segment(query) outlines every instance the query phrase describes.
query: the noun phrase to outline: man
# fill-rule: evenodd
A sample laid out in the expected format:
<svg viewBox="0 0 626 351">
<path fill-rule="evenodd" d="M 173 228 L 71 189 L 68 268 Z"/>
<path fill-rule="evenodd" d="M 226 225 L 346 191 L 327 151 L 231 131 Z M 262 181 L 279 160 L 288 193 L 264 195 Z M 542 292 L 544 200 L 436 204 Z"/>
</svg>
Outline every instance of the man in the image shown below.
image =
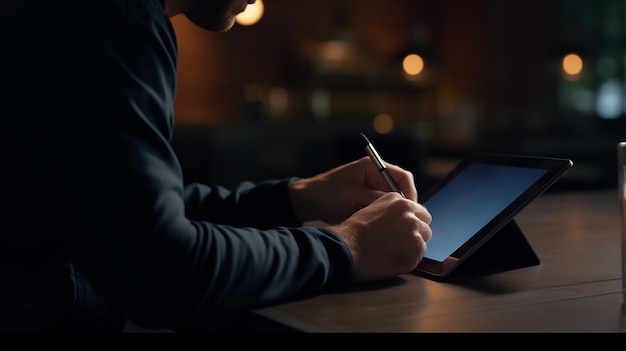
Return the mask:
<svg viewBox="0 0 626 351">
<path fill-rule="evenodd" d="M 391 191 L 371 161 L 365 157 L 314 177 L 270 180 L 256 184 L 244 183 L 234 189 L 198 184 L 184 186 L 180 165 L 170 144 L 174 122 L 173 109 L 177 63 L 176 39 L 169 18 L 182 13 L 200 27 L 213 31 L 226 31 L 234 24 L 235 16 L 246 8 L 246 0 L 3 0 L 0 6 L 1 93 L 0 174 L 2 210 L 0 220 L 0 329 L 7 331 L 122 331 L 126 320 L 147 328 L 166 328 L 175 331 L 209 330 L 230 317 L 255 308 L 344 288 L 356 282 L 380 280 L 411 271 L 421 261 L 431 235 L 429 212 L 418 203 L 412 173 L 390 164 L 388 168 L 407 198 Z M 328 228 L 302 227 L 302 223 L 313 220 L 328 222 Z"/>
</svg>

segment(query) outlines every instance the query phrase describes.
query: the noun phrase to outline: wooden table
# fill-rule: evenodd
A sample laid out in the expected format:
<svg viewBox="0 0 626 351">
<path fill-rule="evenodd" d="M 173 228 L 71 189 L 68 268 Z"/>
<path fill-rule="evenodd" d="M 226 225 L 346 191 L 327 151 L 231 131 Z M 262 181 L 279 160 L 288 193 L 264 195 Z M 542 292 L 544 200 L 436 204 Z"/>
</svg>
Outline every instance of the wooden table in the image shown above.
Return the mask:
<svg viewBox="0 0 626 351">
<path fill-rule="evenodd" d="M 308 332 L 620 332 L 626 331 L 626 310 L 623 303 L 622 289 L 620 219 L 618 198 L 616 191 L 545 193 L 517 215 L 516 221 L 541 260 L 539 265 L 485 275 L 463 275 L 441 283 L 411 274 L 403 275 L 389 281 L 358 286 L 348 291 L 275 306 L 254 311 L 257 330 L 270 330 L 269 325 L 279 326 L 285 330 Z"/>
</svg>

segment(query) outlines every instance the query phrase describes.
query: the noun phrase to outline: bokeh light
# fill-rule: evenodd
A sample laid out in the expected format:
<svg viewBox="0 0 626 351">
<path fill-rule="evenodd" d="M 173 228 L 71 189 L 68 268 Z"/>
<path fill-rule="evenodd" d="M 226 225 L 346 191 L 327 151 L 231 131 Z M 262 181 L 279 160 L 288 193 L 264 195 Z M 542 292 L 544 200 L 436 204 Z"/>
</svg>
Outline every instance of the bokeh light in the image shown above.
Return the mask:
<svg viewBox="0 0 626 351">
<path fill-rule="evenodd" d="M 410 76 L 418 76 L 423 71 L 424 67 L 424 61 L 420 55 L 414 54 L 409 54 L 404 58 L 402 63 L 402 67 L 405 73 Z"/>
<path fill-rule="evenodd" d="M 257 0 L 254 4 L 250 4 L 246 7 L 245 11 L 236 16 L 236 22 L 241 25 L 246 26 L 250 26 L 257 23 L 262 17 L 264 12 L 264 5 L 262 0 Z"/>
<path fill-rule="evenodd" d="M 567 77 L 572 78 L 577 78 L 581 73 L 583 69 L 583 60 L 579 55 L 572 53 L 565 55 L 562 61 L 562 67 L 563 71 Z"/>
<path fill-rule="evenodd" d="M 374 118 L 373 123 L 373 128 L 377 133 L 382 134 L 386 134 L 390 132 L 393 128 L 394 127 L 394 123 L 393 119 L 390 115 L 382 113 L 381 113 Z"/>
</svg>

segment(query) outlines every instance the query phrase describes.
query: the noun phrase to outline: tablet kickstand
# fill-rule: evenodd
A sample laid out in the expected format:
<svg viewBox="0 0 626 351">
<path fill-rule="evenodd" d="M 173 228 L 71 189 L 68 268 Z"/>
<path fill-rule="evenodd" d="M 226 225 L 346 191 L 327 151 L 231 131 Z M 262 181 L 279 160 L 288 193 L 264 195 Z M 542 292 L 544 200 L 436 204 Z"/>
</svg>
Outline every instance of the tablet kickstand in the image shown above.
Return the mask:
<svg viewBox="0 0 626 351">
<path fill-rule="evenodd" d="M 539 258 L 514 219 L 512 219 L 482 246 L 475 252 L 453 272 L 450 274 L 457 276 L 461 274 L 472 273 L 492 273 L 532 266 L 540 264 Z"/>
</svg>

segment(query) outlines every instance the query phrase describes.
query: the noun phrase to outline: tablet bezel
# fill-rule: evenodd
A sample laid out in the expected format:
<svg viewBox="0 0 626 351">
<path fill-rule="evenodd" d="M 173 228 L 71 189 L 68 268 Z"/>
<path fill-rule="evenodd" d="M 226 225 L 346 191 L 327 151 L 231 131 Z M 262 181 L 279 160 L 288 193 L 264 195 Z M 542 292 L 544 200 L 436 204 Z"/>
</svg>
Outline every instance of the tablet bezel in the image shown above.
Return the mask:
<svg viewBox="0 0 626 351">
<path fill-rule="evenodd" d="M 531 168 L 546 170 L 545 174 L 532 184 L 519 196 L 490 220 L 487 224 L 475 233 L 442 262 L 425 257 L 416 268 L 414 272 L 433 278 L 442 278 L 449 275 L 508 223 L 524 208 L 552 185 L 569 169 L 573 166 L 572 160 L 564 158 L 558 158 L 505 154 L 483 153 L 473 153 L 461 161 L 444 177 L 420 196 L 420 203 L 424 203 L 444 187 L 470 165 L 478 163 L 483 164 Z"/>
</svg>

